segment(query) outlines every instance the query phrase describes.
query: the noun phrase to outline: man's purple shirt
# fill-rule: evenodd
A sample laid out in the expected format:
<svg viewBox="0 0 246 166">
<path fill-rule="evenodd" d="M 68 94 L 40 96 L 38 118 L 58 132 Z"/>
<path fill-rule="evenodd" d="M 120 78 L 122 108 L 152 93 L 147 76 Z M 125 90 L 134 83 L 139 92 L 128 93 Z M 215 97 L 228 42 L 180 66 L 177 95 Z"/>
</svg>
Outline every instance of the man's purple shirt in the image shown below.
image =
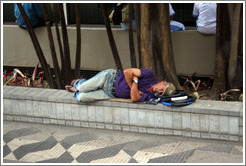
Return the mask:
<svg viewBox="0 0 246 166">
<path fill-rule="evenodd" d="M 157 84 L 158 83 L 152 71 L 147 69 L 139 69 L 141 70 L 141 74 L 139 78 L 138 76 L 138 89 L 144 93 L 140 98 L 139 101 L 140 102 L 148 101 L 150 99 L 155 98 L 154 94 L 147 88 L 149 88 L 155 84 Z M 124 72 L 123 71 L 119 71 L 116 79 L 115 88 L 116 92 L 115 93 L 116 97 L 123 98 L 130 98 L 130 88 L 128 85 L 124 76 Z"/>
</svg>

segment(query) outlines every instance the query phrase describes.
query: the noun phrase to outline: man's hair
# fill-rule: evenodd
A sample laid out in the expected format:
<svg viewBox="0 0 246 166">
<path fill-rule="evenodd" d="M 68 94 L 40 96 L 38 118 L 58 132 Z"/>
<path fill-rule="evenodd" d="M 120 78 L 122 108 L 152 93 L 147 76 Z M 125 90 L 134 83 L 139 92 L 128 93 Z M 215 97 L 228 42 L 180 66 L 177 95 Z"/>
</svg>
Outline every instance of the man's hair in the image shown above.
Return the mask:
<svg viewBox="0 0 246 166">
<path fill-rule="evenodd" d="M 166 89 L 164 93 L 161 95 L 164 96 L 162 95 L 166 96 L 173 95 L 174 94 L 176 89 L 174 85 L 172 83 L 168 83 L 169 85 Z"/>
</svg>

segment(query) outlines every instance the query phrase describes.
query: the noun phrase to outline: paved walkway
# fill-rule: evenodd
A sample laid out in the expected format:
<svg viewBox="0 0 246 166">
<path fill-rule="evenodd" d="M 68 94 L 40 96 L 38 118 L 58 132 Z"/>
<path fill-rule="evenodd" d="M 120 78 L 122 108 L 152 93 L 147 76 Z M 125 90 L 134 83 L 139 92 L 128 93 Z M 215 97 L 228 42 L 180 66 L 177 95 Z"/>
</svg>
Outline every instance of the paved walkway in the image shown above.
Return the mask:
<svg viewBox="0 0 246 166">
<path fill-rule="evenodd" d="M 64 126 L 52 125 L 36 124 L 17 122 L 3 121 L 3 162 L 5 163 L 9 162 L 13 163 L 17 162 L 46 163 L 243 163 L 243 143 L 237 142 L 218 141 L 168 136 L 162 136 L 146 134 L 132 133 L 120 131 L 114 131 L 94 129 L 70 127 Z"/>
</svg>

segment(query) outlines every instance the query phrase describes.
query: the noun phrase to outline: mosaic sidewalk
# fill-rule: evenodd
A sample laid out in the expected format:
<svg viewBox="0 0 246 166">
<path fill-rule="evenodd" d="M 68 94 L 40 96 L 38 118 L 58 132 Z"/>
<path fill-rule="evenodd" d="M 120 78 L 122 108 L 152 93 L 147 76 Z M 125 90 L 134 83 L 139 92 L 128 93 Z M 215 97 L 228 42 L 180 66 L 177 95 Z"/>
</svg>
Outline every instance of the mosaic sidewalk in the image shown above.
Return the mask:
<svg viewBox="0 0 246 166">
<path fill-rule="evenodd" d="M 52 125 L 37 124 L 17 122 L 3 121 L 3 144 L 3 157 L 4 161 L 30 162 L 33 163 L 175 163 L 198 162 L 212 162 L 212 159 L 211 155 L 224 156 L 225 160 L 221 161 L 218 160 L 214 162 L 243 162 L 243 143 L 237 142 L 218 141 L 187 138 L 168 136 L 163 136 L 115 131 L 104 130 Z"/>
</svg>

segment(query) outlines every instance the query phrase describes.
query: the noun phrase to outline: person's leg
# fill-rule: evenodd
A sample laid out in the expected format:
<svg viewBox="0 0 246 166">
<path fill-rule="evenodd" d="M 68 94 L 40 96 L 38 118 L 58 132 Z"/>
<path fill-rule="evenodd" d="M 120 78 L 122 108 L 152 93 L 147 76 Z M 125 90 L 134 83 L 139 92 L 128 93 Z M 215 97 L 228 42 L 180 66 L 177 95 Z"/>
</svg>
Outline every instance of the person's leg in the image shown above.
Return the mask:
<svg viewBox="0 0 246 166">
<path fill-rule="evenodd" d="M 76 100 L 80 102 L 90 102 L 100 100 L 108 99 L 112 98 L 110 97 L 102 90 L 94 90 L 96 91 L 86 92 L 88 93 L 80 92 L 76 95 Z"/>
<path fill-rule="evenodd" d="M 120 23 L 122 29 L 124 30 L 128 30 L 129 29 L 128 24 L 129 23 Z"/>
<path fill-rule="evenodd" d="M 102 88 L 108 77 L 106 76 L 111 75 L 113 75 L 111 74 L 117 70 L 113 69 L 106 69 L 108 70 L 104 70 L 100 72 L 96 75 L 88 80 L 78 85 L 76 88 L 78 90 L 85 93 L 90 91 L 99 90 L 97 89 L 102 89 Z"/>
<path fill-rule="evenodd" d="M 171 19 L 170 24 L 171 31 L 184 31 L 185 29 L 185 27 L 182 23 L 172 20 Z"/>
</svg>

